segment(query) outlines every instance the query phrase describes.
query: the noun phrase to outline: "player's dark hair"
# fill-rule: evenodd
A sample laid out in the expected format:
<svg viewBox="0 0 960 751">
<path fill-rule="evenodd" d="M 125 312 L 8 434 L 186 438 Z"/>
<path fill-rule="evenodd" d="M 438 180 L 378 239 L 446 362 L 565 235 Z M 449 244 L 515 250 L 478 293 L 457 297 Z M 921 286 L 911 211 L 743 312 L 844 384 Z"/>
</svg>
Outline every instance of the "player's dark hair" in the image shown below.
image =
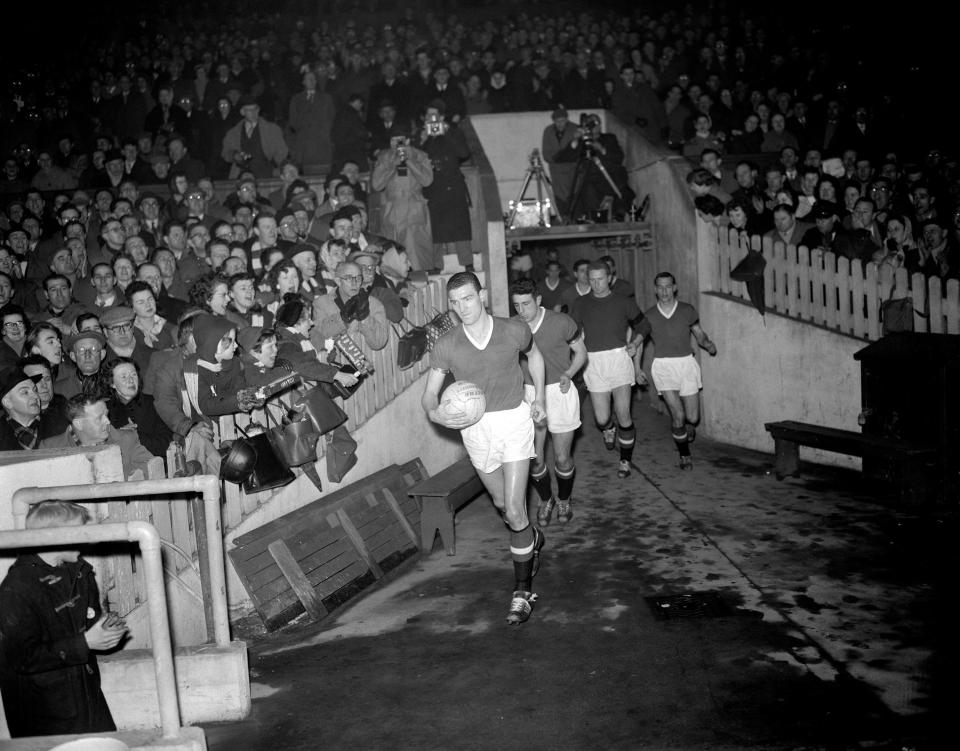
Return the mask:
<svg viewBox="0 0 960 751">
<path fill-rule="evenodd" d="M 655 287 L 658 280 L 662 279 L 669 279 L 673 285 L 676 285 L 676 280 L 674 276 L 671 272 L 662 271 L 655 276 L 654 281 Z"/>
<path fill-rule="evenodd" d="M 478 293 L 482 290 L 482 286 L 477 276 L 473 272 L 465 271 L 456 273 L 451 276 L 447 284 L 447 289 L 448 293 L 453 290 L 463 286 L 471 285 Z"/>
<path fill-rule="evenodd" d="M 588 269 L 588 273 L 594 271 L 604 271 L 608 276 L 612 275 L 609 266 L 605 262 L 601 261 L 595 261 L 590 263 Z"/>
<path fill-rule="evenodd" d="M 535 299 L 539 294 L 538 287 L 534 280 L 527 278 L 519 278 L 510 285 L 510 295 L 532 295 Z"/>
</svg>

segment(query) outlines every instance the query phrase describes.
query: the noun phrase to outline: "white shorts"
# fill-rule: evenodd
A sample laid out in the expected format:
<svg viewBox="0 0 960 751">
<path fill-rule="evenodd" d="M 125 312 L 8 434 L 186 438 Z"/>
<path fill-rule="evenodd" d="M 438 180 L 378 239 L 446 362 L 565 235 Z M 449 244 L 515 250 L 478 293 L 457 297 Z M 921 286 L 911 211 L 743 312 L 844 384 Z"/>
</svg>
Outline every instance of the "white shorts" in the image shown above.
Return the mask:
<svg viewBox="0 0 960 751">
<path fill-rule="evenodd" d="M 547 385 L 545 389 L 545 407 L 547 414 L 547 428 L 550 433 L 559 434 L 573 431 L 581 426 L 580 413 L 580 401 L 576 386 L 571 384 L 566 394 L 562 393 L 558 383 Z M 525 384 L 526 401 L 532 402 L 535 396 L 535 388 L 529 384 Z"/>
<path fill-rule="evenodd" d="M 461 430 L 464 445 L 475 468 L 480 472 L 489 473 L 496 471 L 504 462 L 524 461 L 535 457 L 534 442 L 534 426 L 529 404 L 524 400 L 516 408 L 485 413 L 477 423 Z"/>
<path fill-rule="evenodd" d="M 699 365 L 692 354 L 684 357 L 662 358 L 654 358 L 651 368 L 651 374 L 657 391 L 659 395 L 666 391 L 678 391 L 680 396 L 690 396 L 698 394 L 702 387 L 701 372 Z"/>
<path fill-rule="evenodd" d="M 632 386 L 636 378 L 633 362 L 625 347 L 610 350 L 588 353 L 587 365 L 584 371 L 584 381 L 589 392 L 602 393 L 610 392 L 617 388 L 623 386 Z"/>
</svg>

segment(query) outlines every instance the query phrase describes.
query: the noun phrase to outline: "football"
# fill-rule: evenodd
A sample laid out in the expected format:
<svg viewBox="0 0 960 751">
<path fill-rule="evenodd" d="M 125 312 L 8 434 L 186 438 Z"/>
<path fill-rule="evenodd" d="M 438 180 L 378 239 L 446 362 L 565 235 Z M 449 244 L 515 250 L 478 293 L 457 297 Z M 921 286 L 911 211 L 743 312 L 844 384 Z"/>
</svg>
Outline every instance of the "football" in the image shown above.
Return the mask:
<svg viewBox="0 0 960 751">
<path fill-rule="evenodd" d="M 475 384 L 467 381 L 456 381 L 446 388 L 442 395 L 439 409 L 448 415 L 465 415 L 470 421 L 471 426 L 481 419 L 486 409 L 485 397 L 482 390 Z"/>
</svg>

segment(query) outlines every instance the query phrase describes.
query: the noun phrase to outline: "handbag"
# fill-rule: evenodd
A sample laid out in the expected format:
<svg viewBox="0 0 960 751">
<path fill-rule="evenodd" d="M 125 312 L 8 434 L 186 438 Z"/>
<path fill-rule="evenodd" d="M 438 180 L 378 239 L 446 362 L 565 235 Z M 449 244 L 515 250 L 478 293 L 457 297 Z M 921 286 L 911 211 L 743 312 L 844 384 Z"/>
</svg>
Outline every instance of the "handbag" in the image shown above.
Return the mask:
<svg viewBox="0 0 960 751">
<path fill-rule="evenodd" d="M 327 443 L 326 457 L 327 461 L 327 476 L 331 482 L 340 483 L 342 479 L 357 462 L 356 450 L 358 445 L 344 426 L 340 425 L 324 437 Z"/>
<path fill-rule="evenodd" d="M 257 456 L 253 471 L 242 483 L 243 490 L 248 495 L 287 485 L 294 480 L 295 476 L 277 455 L 270 441 L 266 432 L 262 430 L 252 435 L 238 425 L 238 430 L 256 452 Z"/>
<path fill-rule="evenodd" d="M 433 307 L 434 317 L 429 321 L 425 325 L 428 340 L 427 351 L 432 352 L 437 340 L 444 334 L 454 329 L 460 323 L 455 314 L 450 311 L 440 312 Z"/>
<path fill-rule="evenodd" d="M 347 414 L 339 407 L 321 386 L 317 386 L 304 393 L 293 406 L 293 410 L 302 413 L 309 419 L 318 435 L 323 435 L 346 422 L 348 418 Z"/>
<path fill-rule="evenodd" d="M 320 435 L 313 423 L 308 416 L 301 414 L 300 419 L 292 420 L 285 417 L 274 425 L 266 430 L 266 434 L 277 456 L 285 463 L 288 468 L 296 467 L 316 460 L 316 448 Z M 268 417 L 268 425 L 271 415 L 268 407 L 266 411 Z"/>
<path fill-rule="evenodd" d="M 395 325 L 394 329 L 398 336 L 397 355 L 397 365 L 402 370 L 408 369 L 421 359 L 427 351 L 428 341 L 426 327 L 413 325 L 404 318 L 401 320 L 400 330 Z M 403 328 L 404 322 L 409 326 L 408 330 Z"/>
</svg>

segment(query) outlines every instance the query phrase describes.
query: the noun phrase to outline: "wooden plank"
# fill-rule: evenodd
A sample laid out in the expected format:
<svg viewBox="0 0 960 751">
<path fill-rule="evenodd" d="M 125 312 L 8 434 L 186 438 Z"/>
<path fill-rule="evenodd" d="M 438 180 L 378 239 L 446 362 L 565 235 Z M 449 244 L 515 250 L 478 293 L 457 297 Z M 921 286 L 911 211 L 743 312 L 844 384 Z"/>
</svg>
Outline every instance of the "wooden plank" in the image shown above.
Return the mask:
<svg viewBox="0 0 960 751">
<path fill-rule="evenodd" d="M 853 326 L 850 298 L 850 261 L 845 257 L 838 257 L 837 262 L 837 297 L 838 301 L 837 318 L 838 329 L 843 333 L 851 333 Z"/>
<path fill-rule="evenodd" d="M 190 501 L 190 509 L 194 532 L 203 603 L 207 637 L 207 641 L 213 641 L 215 637 L 212 605 L 213 597 L 210 566 L 209 561 L 209 542 L 206 533 L 206 511 L 204 497 L 194 495 Z M 219 539 L 212 544 L 222 544 Z"/>
<path fill-rule="evenodd" d="M 798 314 L 801 319 L 807 321 L 811 319 L 812 299 L 812 292 L 810 283 L 811 259 L 810 261 L 811 251 L 805 246 L 799 246 L 797 250 L 798 256 L 798 283 L 799 305 Z"/>
<path fill-rule="evenodd" d="M 419 545 L 419 537 L 408 520 L 397 499 L 393 492 L 390 488 L 384 488 L 382 494 L 384 501 L 396 517 L 398 522 L 414 545 Z"/>
<path fill-rule="evenodd" d="M 172 542 L 192 556 L 195 546 L 194 536 L 190 528 L 188 503 L 181 498 L 174 498 L 166 501 L 170 509 L 172 520 Z M 178 559 L 183 562 L 178 564 L 176 570 L 179 571 L 189 564 L 178 555 Z"/>
<path fill-rule="evenodd" d="M 786 248 L 782 242 L 776 241 L 773 246 L 773 257 L 772 262 L 774 295 L 772 299 L 773 307 L 778 313 L 785 314 L 786 310 L 785 293 L 785 272 Z"/>
<path fill-rule="evenodd" d="M 834 253 L 828 252 L 823 255 L 823 270 L 822 274 L 824 291 L 824 315 L 823 324 L 829 328 L 836 329 L 838 325 L 838 295 L 836 283 L 836 267 L 837 260 Z"/>
<path fill-rule="evenodd" d="M 864 338 L 866 334 L 866 315 L 864 291 L 864 271 L 862 261 L 855 260 L 850 262 L 850 271 L 851 317 L 854 337 Z"/>
<path fill-rule="evenodd" d="M 939 277 L 934 276 L 927 279 L 927 309 L 929 329 L 930 333 L 943 333 L 942 292 L 942 283 Z"/>
<path fill-rule="evenodd" d="M 789 316 L 795 318 L 800 317 L 801 304 L 800 299 L 798 250 L 795 246 L 791 245 L 786 248 L 785 279 L 786 281 L 785 286 L 786 308 Z"/>
<path fill-rule="evenodd" d="M 294 559 L 289 549 L 281 540 L 275 540 L 268 548 L 281 571 L 300 602 L 313 620 L 321 620 L 328 612 L 315 593 L 310 583 Z"/>
<path fill-rule="evenodd" d="M 880 291 L 879 270 L 877 264 L 870 262 L 866 268 L 866 278 L 864 288 L 866 299 L 866 320 L 867 328 L 866 332 L 867 338 L 874 341 L 880 338 Z"/>
<path fill-rule="evenodd" d="M 468 458 L 463 458 L 427 479 L 422 481 L 407 491 L 409 495 L 421 495 L 444 496 L 450 494 L 453 490 L 480 481 L 472 464 Z"/>
<path fill-rule="evenodd" d="M 960 280 L 954 279 L 948 279 L 946 285 L 946 295 L 943 302 L 943 310 L 946 326 L 946 333 L 951 334 L 960 334 Z"/>
<path fill-rule="evenodd" d="M 375 578 L 380 579 L 384 575 L 377 562 L 372 556 L 366 546 L 363 539 L 352 522 L 345 510 L 341 508 L 336 513 L 337 516 L 347 535 L 359 554 L 373 574 Z"/>
<path fill-rule="evenodd" d="M 811 301 L 810 306 L 810 321 L 819 324 L 823 324 L 825 315 L 824 304 L 824 282 L 823 277 L 824 253 L 819 249 L 810 250 L 810 263 L 809 272 Z"/>
</svg>

